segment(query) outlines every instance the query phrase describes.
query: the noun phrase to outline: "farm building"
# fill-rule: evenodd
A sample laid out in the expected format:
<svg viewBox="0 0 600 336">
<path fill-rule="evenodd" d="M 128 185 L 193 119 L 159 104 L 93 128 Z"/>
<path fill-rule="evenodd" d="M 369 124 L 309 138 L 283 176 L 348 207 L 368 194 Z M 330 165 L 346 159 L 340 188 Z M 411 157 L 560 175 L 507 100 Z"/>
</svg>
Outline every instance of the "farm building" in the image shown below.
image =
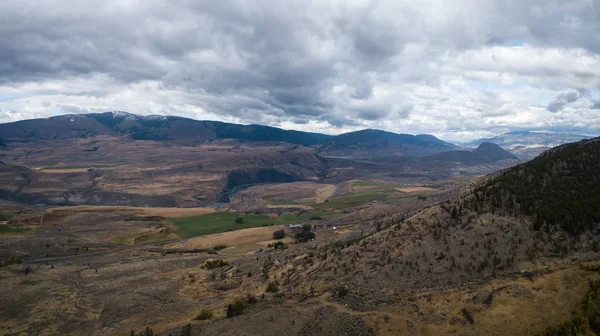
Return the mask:
<svg viewBox="0 0 600 336">
<path fill-rule="evenodd" d="M 293 231 L 298 230 L 302 230 L 302 224 L 298 224 L 297 223 L 293 224 L 289 224 L 289 228 Z"/>
</svg>

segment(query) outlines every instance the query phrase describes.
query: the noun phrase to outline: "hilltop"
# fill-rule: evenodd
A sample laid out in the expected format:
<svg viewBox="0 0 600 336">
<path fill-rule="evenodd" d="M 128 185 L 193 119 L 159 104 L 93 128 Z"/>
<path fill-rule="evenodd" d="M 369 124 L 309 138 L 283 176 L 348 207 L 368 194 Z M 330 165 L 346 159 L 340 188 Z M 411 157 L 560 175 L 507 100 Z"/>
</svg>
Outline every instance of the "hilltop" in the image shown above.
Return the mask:
<svg viewBox="0 0 600 336">
<path fill-rule="evenodd" d="M 481 164 L 504 160 L 519 160 L 516 156 L 497 145 L 492 143 L 484 142 L 476 149 L 472 151 L 459 150 L 443 152 L 429 156 L 427 159 L 434 161 L 445 161 L 458 162 L 466 164 Z"/>
<path fill-rule="evenodd" d="M 359 131 L 342 134 L 332 139 L 320 149 L 320 154 L 324 156 L 339 157 L 359 157 L 363 158 L 368 157 L 391 156 L 423 156 L 455 149 L 458 148 L 454 145 L 443 141 L 431 135 L 421 135 L 399 134 L 377 130 L 368 129 Z"/>
</svg>

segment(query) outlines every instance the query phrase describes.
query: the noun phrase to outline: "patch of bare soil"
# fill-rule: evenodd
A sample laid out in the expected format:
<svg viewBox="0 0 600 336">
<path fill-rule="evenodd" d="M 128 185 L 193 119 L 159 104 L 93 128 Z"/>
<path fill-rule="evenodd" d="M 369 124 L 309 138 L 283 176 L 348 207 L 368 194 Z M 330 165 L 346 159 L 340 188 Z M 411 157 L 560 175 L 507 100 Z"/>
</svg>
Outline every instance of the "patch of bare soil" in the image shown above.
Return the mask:
<svg viewBox="0 0 600 336">
<path fill-rule="evenodd" d="M 315 190 L 315 203 L 322 203 L 333 196 L 336 190 L 336 186 L 334 185 L 328 185 L 326 186 Z"/>
</svg>

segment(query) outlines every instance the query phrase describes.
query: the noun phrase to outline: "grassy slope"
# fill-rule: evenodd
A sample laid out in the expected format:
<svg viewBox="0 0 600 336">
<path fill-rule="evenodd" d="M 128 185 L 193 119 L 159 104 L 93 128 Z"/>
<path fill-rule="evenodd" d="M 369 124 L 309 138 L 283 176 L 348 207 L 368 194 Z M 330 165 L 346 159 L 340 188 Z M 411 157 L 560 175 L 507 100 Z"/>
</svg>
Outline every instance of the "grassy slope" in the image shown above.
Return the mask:
<svg viewBox="0 0 600 336">
<path fill-rule="evenodd" d="M 401 192 L 392 188 L 381 188 L 383 189 L 369 190 L 348 195 L 346 195 L 331 199 L 324 203 L 311 205 L 317 210 L 322 211 L 328 209 L 333 209 L 340 210 L 349 208 L 373 201 L 381 201 L 389 199 L 396 194 L 400 194 Z"/>
<path fill-rule="evenodd" d="M 31 228 L 17 227 L 12 226 L 3 224 L 1 224 L 0 227 L 0 234 L 19 234 L 28 232 L 32 230 Z"/>
</svg>

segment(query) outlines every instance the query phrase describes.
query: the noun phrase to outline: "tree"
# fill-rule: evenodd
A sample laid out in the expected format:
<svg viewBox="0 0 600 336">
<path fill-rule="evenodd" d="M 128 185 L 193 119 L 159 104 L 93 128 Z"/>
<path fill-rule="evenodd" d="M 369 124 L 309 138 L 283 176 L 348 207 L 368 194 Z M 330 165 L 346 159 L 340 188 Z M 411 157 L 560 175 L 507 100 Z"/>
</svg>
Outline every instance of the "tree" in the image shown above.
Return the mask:
<svg viewBox="0 0 600 336">
<path fill-rule="evenodd" d="M 282 239 L 285 237 L 285 232 L 282 228 L 281 230 L 278 230 L 273 233 L 273 239 L 277 240 Z"/>
<path fill-rule="evenodd" d="M 304 224 L 303 226 L 302 224 L 302 232 L 299 232 L 295 234 L 295 239 L 299 242 L 306 242 L 315 238 L 315 234 L 312 231 L 312 225 L 308 224 Z"/>
<path fill-rule="evenodd" d="M 191 324 L 187 323 L 182 329 L 181 335 L 184 336 L 190 336 L 191 334 Z"/>
<path fill-rule="evenodd" d="M 266 289 L 266 292 L 275 293 L 277 293 L 279 290 L 277 281 L 273 281 L 275 282 L 269 282 Z"/>
<path fill-rule="evenodd" d="M 238 224 L 243 224 L 244 220 L 244 218 L 243 217 L 239 217 L 235 219 L 235 222 Z"/>
<path fill-rule="evenodd" d="M 226 314 L 227 318 L 229 318 L 243 314 L 244 304 L 242 301 L 238 300 L 233 303 L 234 304 L 229 304 L 227 308 L 227 312 Z"/>
<path fill-rule="evenodd" d="M 315 234 L 312 232 L 308 231 L 304 231 L 296 233 L 295 238 L 298 242 L 306 242 L 311 240 L 315 238 Z"/>
</svg>

